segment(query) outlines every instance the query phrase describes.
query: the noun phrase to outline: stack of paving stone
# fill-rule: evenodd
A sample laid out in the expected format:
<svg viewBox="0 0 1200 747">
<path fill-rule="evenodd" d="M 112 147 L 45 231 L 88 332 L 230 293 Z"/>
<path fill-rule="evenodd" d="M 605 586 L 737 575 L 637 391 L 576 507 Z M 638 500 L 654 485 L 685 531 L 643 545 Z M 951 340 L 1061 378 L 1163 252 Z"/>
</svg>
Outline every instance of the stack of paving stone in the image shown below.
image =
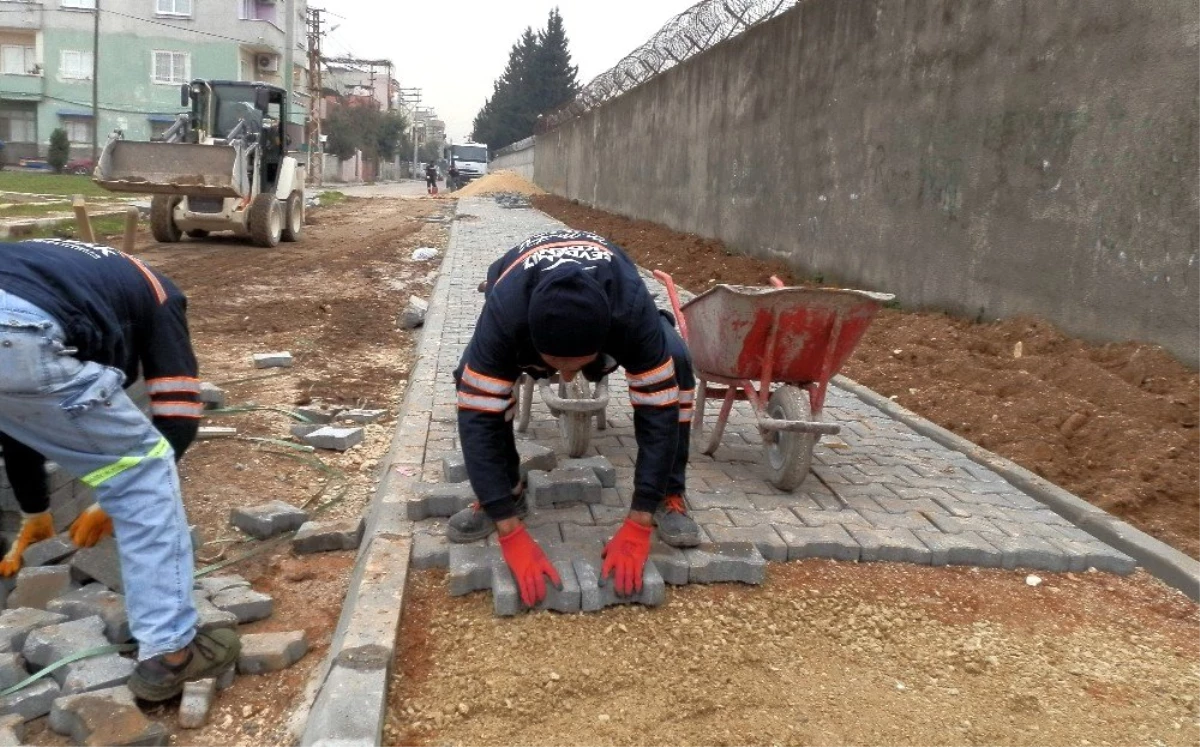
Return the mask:
<svg viewBox="0 0 1200 747">
<path fill-rule="evenodd" d="M 313 407 L 305 407 L 297 410 L 308 422 L 294 424 L 290 430 L 292 436 L 303 443 L 318 448 L 345 451 L 362 442 L 364 437 L 363 425 L 379 421 L 388 413 L 384 409 L 324 409 Z"/>
<path fill-rule="evenodd" d="M 643 576 L 643 591 L 632 597 L 618 597 L 612 586 L 599 580 L 601 550 L 630 509 L 616 488 L 617 472 L 607 458 L 600 456 L 560 461 L 551 449 L 523 440 L 517 444 L 531 512 L 525 522 L 530 534 L 540 543 L 562 579 L 562 590 L 549 587 L 547 597 L 536 608 L 564 612 L 594 611 L 616 604 L 660 605 L 665 599 L 665 584 L 739 582 L 758 585 L 765 579 L 766 560 L 751 542 L 708 543 L 692 549 L 681 550 L 664 545 L 655 538 Z M 412 562 L 415 568 L 449 567 L 449 589 L 452 596 L 490 589 L 495 615 L 510 616 L 522 611 L 518 590 L 501 556 L 495 535 L 470 544 L 451 544 L 446 540 L 444 519 L 476 500 L 466 480 L 465 462 L 457 452 L 442 459 L 443 483 L 418 483 L 407 505 L 407 517 L 415 523 Z"/>
</svg>

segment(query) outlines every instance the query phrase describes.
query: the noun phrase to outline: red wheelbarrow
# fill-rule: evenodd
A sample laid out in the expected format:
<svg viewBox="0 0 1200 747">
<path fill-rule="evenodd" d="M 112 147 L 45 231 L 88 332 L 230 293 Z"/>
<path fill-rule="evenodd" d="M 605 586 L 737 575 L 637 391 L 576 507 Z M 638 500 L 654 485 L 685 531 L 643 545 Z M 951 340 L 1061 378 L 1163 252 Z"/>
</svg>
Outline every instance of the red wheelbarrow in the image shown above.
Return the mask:
<svg viewBox="0 0 1200 747">
<path fill-rule="evenodd" d="M 828 384 L 850 355 L 882 304 L 895 298 L 890 294 L 844 289 L 785 287 L 777 277 L 771 277 L 772 287 L 718 285 L 681 306 L 673 280 L 668 274 L 655 270 L 654 275 L 666 286 L 680 329 L 690 351 L 697 381 L 693 436 L 705 454 L 712 455 L 718 447 L 736 399 L 750 402 L 762 439 L 772 484 L 782 490 L 793 491 L 808 476 L 815 444 L 821 435 L 838 433 L 841 425 L 821 420 Z M 704 439 L 706 399 L 722 398 L 721 410 L 706 443 Z"/>
</svg>

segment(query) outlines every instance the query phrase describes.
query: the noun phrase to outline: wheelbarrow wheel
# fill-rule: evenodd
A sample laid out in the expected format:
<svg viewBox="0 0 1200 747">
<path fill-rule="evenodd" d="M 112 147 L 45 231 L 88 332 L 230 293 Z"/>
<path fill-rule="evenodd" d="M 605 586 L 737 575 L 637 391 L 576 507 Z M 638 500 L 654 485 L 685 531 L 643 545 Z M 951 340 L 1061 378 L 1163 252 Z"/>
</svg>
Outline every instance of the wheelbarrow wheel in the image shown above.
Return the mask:
<svg viewBox="0 0 1200 747">
<path fill-rule="evenodd" d="M 589 413 L 576 413 L 564 411 L 557 415 L 561 434 L 565 443 L 568 454 L 571 458 L 582 457 L 586 452 L 590 443 L 593 415 Z M 571 383 L 559 382 L 559 396 L 565 399 L 584 399 L 590 396 L 584 382 L 578 375 Z"/>
<path fill-rule="evenodd" d="M 763 431 L 763 441 L 772 484 L 781 490 L 792 491 L 804 481 L 810 470 L 817 434 L 801 432 Z M 767 407 L 767 415 L 772 419 L 808 421 L 812 419 L 809 401 L 804 391 L 795 386 L 785 385 L 776 390 L 770 397 Z"/>
</svg>

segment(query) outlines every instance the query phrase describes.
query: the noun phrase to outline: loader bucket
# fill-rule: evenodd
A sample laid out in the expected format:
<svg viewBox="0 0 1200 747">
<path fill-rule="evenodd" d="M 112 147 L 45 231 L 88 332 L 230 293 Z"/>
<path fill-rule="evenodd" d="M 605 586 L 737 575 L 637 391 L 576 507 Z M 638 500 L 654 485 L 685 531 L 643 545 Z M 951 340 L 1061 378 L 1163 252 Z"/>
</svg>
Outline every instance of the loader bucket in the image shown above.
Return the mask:
<svg viewBox="0 0 1200 747">
<path fill-rule="evenodd" d="M 106 146 L 95 169 L 94 181 L 110 191 L 123 192 L 220 197 L 243 197 L 250 193 L 244 145 L 240 141 L 230 145 L 209 145 L 188 143 L 128 141 L 114 138 Z"/>
</svg>

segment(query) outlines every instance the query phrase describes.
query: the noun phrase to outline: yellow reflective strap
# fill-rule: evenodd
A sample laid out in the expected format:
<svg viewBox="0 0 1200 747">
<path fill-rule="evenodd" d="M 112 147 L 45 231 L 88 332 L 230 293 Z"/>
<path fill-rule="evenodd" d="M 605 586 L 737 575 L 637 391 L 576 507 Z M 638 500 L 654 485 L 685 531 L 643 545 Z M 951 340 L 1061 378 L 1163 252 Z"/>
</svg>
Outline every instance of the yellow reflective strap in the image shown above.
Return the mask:
<svg viewBox="0 0 1200 747">
<path fill-rule="evenodd" d="M 94 488 L 141 463 L 146 458 L 160 458 L 170 452 L 170 446 L 165 438 L 160 437 L 159 441 L 145 457 L 132 456 L 121 458 L 115 462 L 100 468 L 84 476 L 81 481 L 90 487 Z"/>
</svg>

